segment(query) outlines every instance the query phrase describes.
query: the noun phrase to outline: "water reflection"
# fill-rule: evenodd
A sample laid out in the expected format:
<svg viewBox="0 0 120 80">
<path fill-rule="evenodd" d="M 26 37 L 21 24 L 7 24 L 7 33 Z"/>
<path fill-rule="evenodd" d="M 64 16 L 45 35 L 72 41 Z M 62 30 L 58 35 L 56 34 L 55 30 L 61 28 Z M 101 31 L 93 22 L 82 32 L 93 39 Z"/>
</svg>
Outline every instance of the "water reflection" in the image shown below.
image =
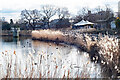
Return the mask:
<svg viewBox="0 0 120 80">
<path fill-rule="evenodd" d="M 36 77 L 39 77 L 38 74 L 40 70 L 41 72 L 42 77 L 48 77 L 48 70 L 49 72 L 49 77 L 59 78 L 63 78 L 64 74 L 67 78 L 67 76 L 69 72 L 69 76 L 72 78 L 79 76 L 79 77 L 96 78 L 103 77 L 103 75 L 101 73 L 101 66 L 100 68 L 99 64 L 95 64 L 92 62 L 91 61 L 88 54 L 84 52 L 80 52 L 77 48 L 73 46 L 69 46 L 64 44 L 59 44 L 49 43 L 38 41 L 34 41 L 29 38 L 27 39 L 13 39 L 7 39 L 7 37 L 4 37 L 0 43 L 2 43 L 2 45 L 0 47 L 4 53 L 7 49 L 7 51 L 12 51 L 12 53 L 15 49 L 17 55 L 23 55 L 18 57 L 22 57 L 20 59 L 21 62 L 21 59 L 27 62 L 21 63 L 21 64 L 23 67 L 23 75 L 25 75 L 24 68 L 27 65 L 25 64 L 29 65 L 33 63 L 29 63 L 29 55 L 33 55 L 33 56 L 32 60 L 37 67 L 33 70 L 36 71 Z M 29 69 L 30 68 L 32 66 L 28 66 Z M 31 70 L 27 71 L 29 72 Z M 4 63 L 3 65 L 5 65 Z"/>
<path fill-rule="evenodd" d="M 32 41 L 33 46 L 35 50 L 41 52 L 41 51 L 45 53 L 51 54 L 56 53 L 62 53 L 64 56 L 65 52 L 67 54 L 69 54 L 71 49 L 72 49 L 72 47 L 64 44 L 56 44 L 48 42 L 49 43 L 37 41 Z"/>
</svg>

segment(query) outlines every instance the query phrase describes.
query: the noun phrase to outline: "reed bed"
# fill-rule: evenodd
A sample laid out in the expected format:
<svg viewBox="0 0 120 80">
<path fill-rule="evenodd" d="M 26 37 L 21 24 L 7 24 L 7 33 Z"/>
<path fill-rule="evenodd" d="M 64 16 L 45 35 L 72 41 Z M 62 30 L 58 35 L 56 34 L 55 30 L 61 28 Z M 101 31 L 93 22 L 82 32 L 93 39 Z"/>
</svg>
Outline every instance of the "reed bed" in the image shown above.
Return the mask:
<svg viewBox="0 0 120 80">
<path fill-rule="evenodd" d="M 62 55 L 62 53 L 58 52 L 55 54 L 47 53 L 43 51 L 41 52 L 37 51 L 39 52 L 35 55 L 32 53 L 30 51 L 28 55 L 24 54 L 18 54 L 17 51 L 9 52 L 10 51 L 5 51 L 1 53 L 0 54 L 0 78 L 93 78 L 97 76 L 91 76 L 91 72 L 92 73 L 96 72 L 97 75 L 100 75 L 99 77 L 101 78 L 100 71 L 93 66 L 92 62 L 90 62 L 90 58 L 88 61 L 87 58 L 87 57 L 90 57 L 84 53 L 86 52 L 83 52 L 79 53 L 80 55 L 76 55 L 79 54 L 77 53 L 73 53 L 77 51 L 70 52 L 68 55 Z M 109 35 L 104 35 L 104 37 L 101 35 L 97 36 L 99 37 L 92 36 L 92 37 L 88 34 L 82 34 L 78 32 L 73 31 L 69 32 L 56 31 L 50 30 L 41 30 L 39 31 L 33 31 L 32 34 L 33 37 L 39 39 L 41 38 L 56 41 L 54 40 L 58 40 L 71 43 L 74 44 L 85 47 L 88 51 L 91 51 L 91 47 L 95 45 L 97 45 L 94 47 L 99 47 L 98 53 L 100 56 L 102 60 L 101 59 L 101 64 L 110 66 L 110 69 L 118 73 L 120 73 L 120 68 L 119 61 L 120 57 L 119 41 L 117 38 L 108 36 Z M 77 57 L 75 56 L 79 56 L 83 55 L 86 56 L 86 57 L 81 58 L 81 60 Z M 72 62 L 73 64 L 76 59 L 78 61 L 76 61 L 78 65 L 71 65 Z M 85 68 L 83 69 L 79 66 L 81 65 L 83 65 L 81 66 Z M 87 60 L 84 60 L 82 61 L 82 59 L 86 59 Z M 81 61 L 84 63 L 79 62 Z M 77 69 L 74 68 L 77 67 Z M 82 70 L 80 70 L 81 68 Z M 98 38 L 100 39 L 97 39 Z M 94 51 L 93 52 L 94 54 Z M 70 56 L 72 57 L 69 57 Z M 68 64 L 69 63 L 71 64 Z"/>
<path fill-rule="evenodd" d="M 32 37 L 33 39 L 42 40 L 48 40 L 52 41 L 63 42 L 73 44 L 78 44 L 84 47 L 85 45 L 86 47 L 86 44 L 84 40 L 83 41 L 83 36 L 78 33 L 79 34 L 75 33 L 77 34 L 73 34 L 73 32 L 68 32 L 70 31 L 66 32 L 59 31 L 57 30 L 58 31 L 52 30 L 48 30 L 50 29 L 46 30 L 42 30 L 36 31 L 32 31 Z"/>
<path fill-rule="evenodd" d="M 101 37 L 101 39 L 97 44 L 100 48 L 99 53 L 101 57 L 102 58 L 101 63 L 104 64 L 108 65 L 108 69 L 109 68 L 113 71 L 110 73 L 116 73 L 112 75 L 116 76 L 120 77 L 120 76 L 117 75 L 120 74 L 120 48 L 119 41 L 116 37 L 104 36 L 105 37 Z"/>
<path fill-rule="evenodd" d="M 116 37 L 112 36 L 104 35 L 99 34 L 96 38 L 96 36 L 92 36 L 89 34 L 83 34 L 79 31 L 72 30 L 70 31 L 63 31 L 65 32 L 60 31 L 59 30 L 59 35 L 56 35 L 56 34 L 58 31 L 52 31 L 52 36 L 49 34 L 50 35 L 46 38 L 49 40 L 51 40 L 55 41 L 58 36 L 60 36 L 58 40 L 59 42 L 59 40 L 69 43 L 74 44 L 80 46 L 80 48 L 84 48 L 82 49 L 88 52 L 92 52 L 92 54 L 97 54 L 99 55 L 101 59 L 101 63 L 110 66 L 110 69 L 114 71 L 112 72 L 116 71 L 115 72 L 120 74 L 120 64 L 119 66 L 120 62 L 120 46 L 119 41 Z M 39 39 L 40 39 L 43 34 L 46 35 L 44 34 L 48 35 L 47 34 L 43 32 L 42 34 L 37 31 L 37 33 L 41 34 L 40 37 L 38 34 L 37 37 L 36 37 L 33 32 L 32 36 L 35 38 Z M 53 38 L 51 37 L 55 34 L 55 36 Z M 97 46 L 97 48 L 96 53 L 94 49 L 96 49 Z M 92 50 L 91 47 L 94 47 Z M 39 36 L 39 38 L 38 37 Z"/>
<path fill-rule="evenodd" d="M 45 39 L 52 40 L 61 39 L 63 37 L 63 33 L 59 31 L 55 31 L 47 29 L 48 30 L 42 30 L 36 31 L 32 31 L 32 35 L 34 38 L 41 39 Z"/>
<path fill-rule="evenodd" d="M 81 48 L 85 49 L 83 50 L 88 50 L 89 51 L 90 50 L 90 46 L 94 45 L 96 43 L 96 39 L 95 41 L 92 41 L 90 37 L 89 38 L 88 34 L 81 34 L 80 31 L 73 30 L 65 31 L 60 31 L 56 30 L 58 31 L 52 30 L 48 30 L 50 29 L 46 30 L 42 30 L 36 31 L 32 31 L 32 37 L 33 39 L 42 40 L 40 39 L 45 40 L 50 40 L 55 41 L 68 43 L 78 45 L 76 46 L 81 46 Z"/>
<path fill-rule="evenodd" d="M 32 53 L 27 54 L 29 55 L 23 54 L 19 54 L 15 51 L 11 52 L 10 51 L 7 51 L 0 53 L 0 79 L 3 78 L 91 78 L 97 77 L 93 75 L 94 74 L 99 76 L 100 75 L 100 71 L 94 67 L 93 62 L 92 64 L 88 58 L 87 60 L 88 56 L 83 52 L 80 53 L 84 56 L 82 57 L 85 58 L 86 56 L 86 60 L 82 61 L 84 62 L 83 65 L 80 61 L 80 63 L 75 63 L 77 64 L 76 66 L 74 61 L 78 61 L 77 60 L 77 56 L 82 56 L 80 55 L 76 55 L 78 54 L 74 52 L 74 53 L 75 54 L 71 53 L 67 55 L 62 55 L 62 53 L 56 53 L 51 55 L 47 53 L 41 52 L 37 52 L 39 53 L 35 55 Z M 83 68 L 79 68 L 82 65 Z M 77 67 L 79 67 L 78 68 L 74 68 Z M 76 59 L 73 58 L 75 58 L 76 56 Z M 74 65 L 71 64 L 73 63 Z M 91 74 L 92 73 L 92 76 Z"/>
</svg>

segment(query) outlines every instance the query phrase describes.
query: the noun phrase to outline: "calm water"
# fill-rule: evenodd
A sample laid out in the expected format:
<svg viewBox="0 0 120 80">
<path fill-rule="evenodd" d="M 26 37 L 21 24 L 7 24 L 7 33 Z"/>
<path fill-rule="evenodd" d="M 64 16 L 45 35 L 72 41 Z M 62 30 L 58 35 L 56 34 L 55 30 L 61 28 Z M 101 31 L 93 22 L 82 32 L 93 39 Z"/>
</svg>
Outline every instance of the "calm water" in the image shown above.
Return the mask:
<svg viewBox="0 0 120 80">
<path fill-rule="evenodd" d="M 79 75 L 79 77 L 88 77 L 95 78 L 95 77 L 99 78 L 104 77 L 102 74 L 101 68 L 99 64 L 91 62 L 91 61 L 88 54 L 85 52 L 81 52 L 74 46 L 73 46 L 62 44 L 49 43 L 40 41 L 34 41 L 30 38 L 27 38 L 23 37 L 19 39 L 17 39 L 10 37 L 4 37 L 0 38 L 0 53 L 7 51 L 12 52 L 16 51 L 16 54 L 22 54 L 22 56 L 32 54 L 36 57 L 39 56 L 36 54 L 40 53 L 45 56 L 45 55 L 48 56 L 44 59 L 41 60 L 43 60 L 41 64 L 42 67 L 44 67 L 39 69 L 41 69 L 43 74 L 47 72 L 48 66 L 51 66 L 50 70 L 51 74 L 50 75 L 52 76 L 55 69 L 53 68 L 56 64 L 58 68 L 58 71 L 56 72 L 56 76 L 53 77 L 59 78 L 57 77 L 62 78 L 63 75 L 64 77 L 64 72 L 70 71 L 70 77 L 76 77 L 76 75 Z M 22 59 L 24 58 L 26 57 L 22 57 Z M 1 59 L 0 59 L 1 61 L 3 60 Z M 37 61 L 36 62 L 37 64 Z M 3 64 L 4 66 L 4 63 Z"/>
</svg>

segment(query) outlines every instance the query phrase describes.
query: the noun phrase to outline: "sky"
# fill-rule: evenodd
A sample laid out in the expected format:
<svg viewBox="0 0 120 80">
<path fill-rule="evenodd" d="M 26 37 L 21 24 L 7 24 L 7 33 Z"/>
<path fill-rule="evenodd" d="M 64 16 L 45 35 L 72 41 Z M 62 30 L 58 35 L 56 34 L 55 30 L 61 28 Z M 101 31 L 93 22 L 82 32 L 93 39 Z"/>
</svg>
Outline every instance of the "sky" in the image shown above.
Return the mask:
<svg viewBox="0 0 120 80">
<path fill-rule="evenodd" d="M 20 12 L 25 9 L 37 9 L 39 10 L 41 5 L 47 5 L 45 4 L 54 5 L 60 7 L 67 7 L 70 12 L 72 15 L 76 15 L 77 14 L 77 10 L 78 11 L 83 7 L 87 7 L 91 9 L 95 8 L 99 6 L 109 5 L 115 13 L 116 12 L 118 11 L 118 1 L 120 1 L 120 0 L 0 0 L 0 15 L 1 17 L 5 17 L 5 18 L 8 22 L 11 19 L 16 20 L 20 19 Z"/>
</svg>

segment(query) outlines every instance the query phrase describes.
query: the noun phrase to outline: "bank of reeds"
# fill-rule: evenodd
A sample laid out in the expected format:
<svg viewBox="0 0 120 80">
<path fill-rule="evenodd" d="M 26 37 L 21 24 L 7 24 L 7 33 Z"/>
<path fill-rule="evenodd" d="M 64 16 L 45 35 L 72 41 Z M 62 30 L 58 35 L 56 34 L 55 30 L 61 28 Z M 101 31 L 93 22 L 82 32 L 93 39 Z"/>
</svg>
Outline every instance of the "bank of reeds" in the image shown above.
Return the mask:
<svg viewBox="0 0 120 80">
<path fill-rule="evenodd" d="M 85 43 L 84 39 L 83 41 L 83 36 L 82 36 L 79 34 L 74 34 L 70 32 L 64 33 L 66 32 L 52 30 L 41 30 L 37 31 L 32 31 L 32 37 L 33 39 L 42 40 L 48 40 L 56 42 L 63 42 L 73 44 L 78 44 L 84 47 Z"/>
<path fill-rule="evenodd" d="M 116 38 L 112 36 L 104 35 L 105 36 L 101 35 L 96 36 L 98 37 L 94 36 L 90 36 L 90 34 L 81 34 L 81 33 L 77 31 L 77 32 L 73 30 L 69 31 L 63 31 L 65 32 L 59 31 L 47 30 L 43 30 L 41 31 L 33 31 L 32 33 L 32 37 L 39 40 L 39 39 L 43 38 L 54 41 L 62 41 L 66 43 L 74 44 L 78 46 L 83 50 L 89 52 L 90 52 L 91 55 L 96 55 L 96 54 L 100 57 L 101 61 L 101 63 L 106 65 L 110 66 L 110 69 L 114 71 L 112 72 L 116 72 L 116 76 L 118 74 L 120 74 L 120 64 L 119 66 L 120 60 L 120 53 L 119 40 Z M 47 37 L 44 36 L 48 35 L 47 36 Z"/>
<path fill-rule="evenodd" d="M 78 46 L 82 49 L 86 51 L 89 51 L 90 50 L 90 46 L 95 44 L 96 42 L 96 40 L 94 41 L 91 40 L 90 36 L 87 35 L 89 34 L 80 34 L 79 31 L 70 30 L 72 31 L 68 30 L 70 31 L 63 31 L 65 32 L 52 30 L 47 29 L 49 30 L 42 30 L 36 31 L 32 31 L 32 37 L 33 39 L 42 40 L 48 40 L 58 42 L 64 42 L 70 44 L 74 44 Z"/>
<path fill-rule="evenodd" d="M 70 64 L 65 63 L 68 62 L 66 60 L 67 56 L 64 60 L 64 58 L 60 59 L 56 56 L 60 56 L 60 54 L 52 55 L 51 55 L 47 53 L 42 52 L 41 54 L 41 52 L 35 55 L 33 53 L 25 54 L 20 54 L 15 51 L 13 52 L 9 51 L 5 51 L 5 52 L 0 53 L 0 79 L 3 78 L 62 78 L 60 79 L 65 78 L 90 78 L 90 76 L 89 71 L 92 71 L 91 67 L 90 69 L 86 68 L 92 63 L 88 60 L 89 61 L 84 61 L 87 63 L 83 63 L 84 68 L 81 72 L 81 68 L 80 71 L 76 70 L 77 69 L 72 70 L 71 67 L 74 67 Z"/>
<path fill-rule="evenodd" d="M 45 30 L 41 30 L 37 31 L 33 31 L 32 34 L 33 38 L 40 39 L 45 39 L 52 40 L 61 39 L 63 37 L 63 33 L 59 31 Z"/>
<path fill-rule="evenodd" d="M 105 65 L 107 65 L 107 66 L 111 73 L 114 73 L 113 76 L 119 76 L 120 78 L 120 47 L 119 40 L 117 38 L 109 36 L 105 36 L 100 38 L 102 39 L 97 43 L 97 47 L 98 45 L 100 47 L 99 54 L 101 58 L 101 63 Z"/>
</svg>

